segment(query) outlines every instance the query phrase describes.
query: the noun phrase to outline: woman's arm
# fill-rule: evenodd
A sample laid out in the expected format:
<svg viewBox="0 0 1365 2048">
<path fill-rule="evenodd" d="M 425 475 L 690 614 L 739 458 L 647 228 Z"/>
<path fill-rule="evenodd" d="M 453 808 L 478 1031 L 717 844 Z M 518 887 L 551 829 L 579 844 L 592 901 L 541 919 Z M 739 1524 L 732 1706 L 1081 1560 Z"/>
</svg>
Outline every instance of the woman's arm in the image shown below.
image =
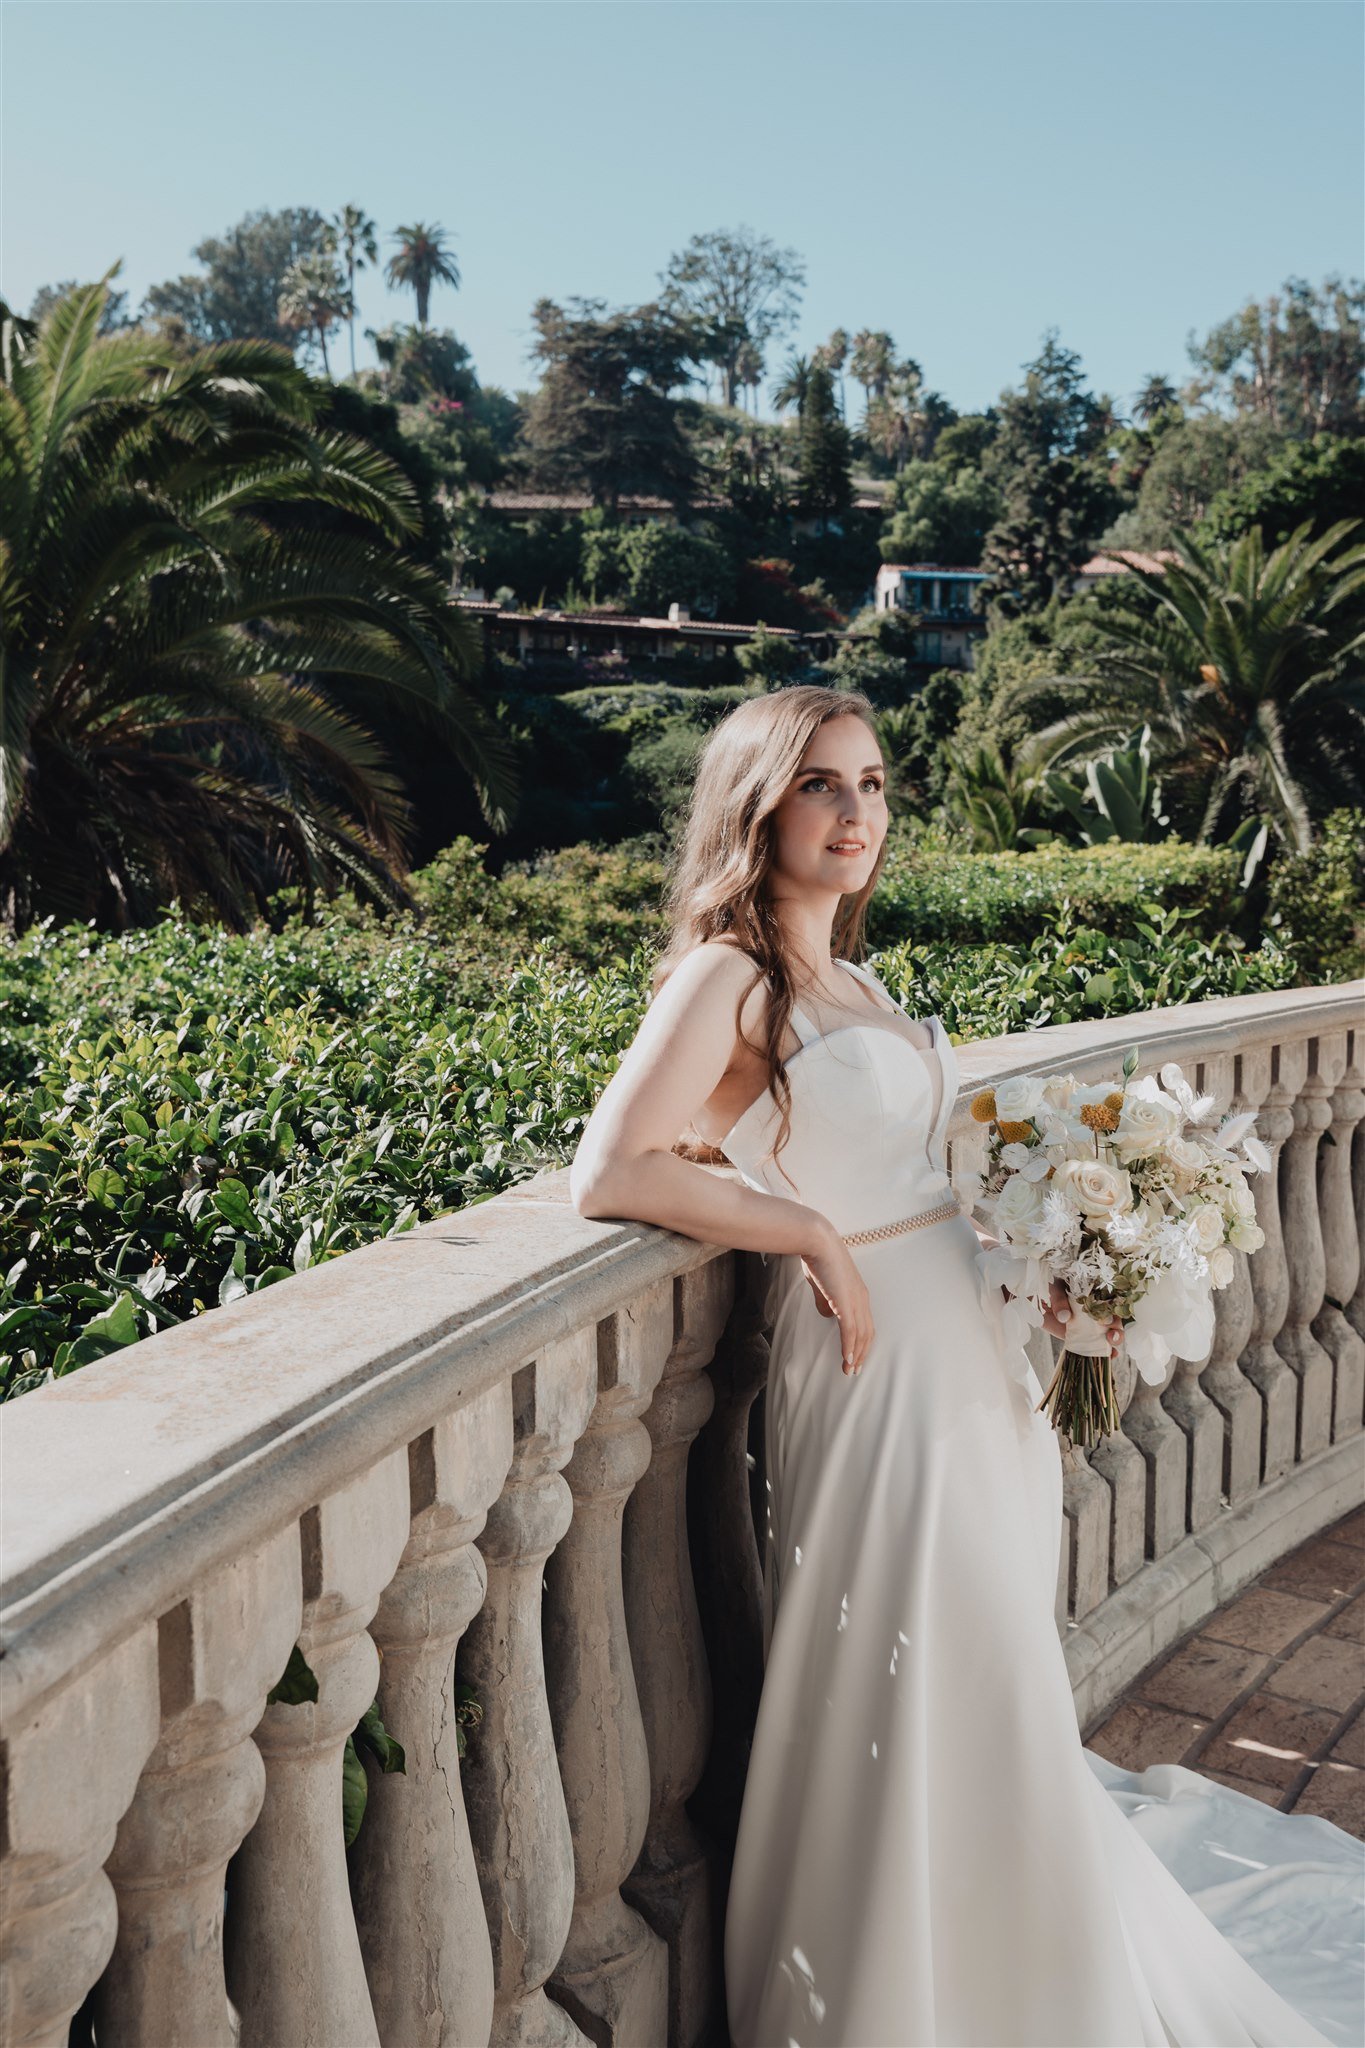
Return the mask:
<svg viewBox="0 0 1365 2048">
<path fill-rule="evenodd" d="M 630 1218 L 652 1222 L 700 1240 L 740 1249 L 807 1255 L 826 1251 L 835 1233 L 825 1215 L 800 1201 L 744 1187 L 672 1152 L 672 1145 L 722 1080 L 734 1054 L 736 1009 L 743 994 L 754 986 L 752 964 L 734 947 L 718 943 L 701 945 L 681 961 L 648 1006 L 636 1036 L 591 1113 L 570 1170 L 570 1193 L 575 1209 L 584 1216 Z"/>
</svg>

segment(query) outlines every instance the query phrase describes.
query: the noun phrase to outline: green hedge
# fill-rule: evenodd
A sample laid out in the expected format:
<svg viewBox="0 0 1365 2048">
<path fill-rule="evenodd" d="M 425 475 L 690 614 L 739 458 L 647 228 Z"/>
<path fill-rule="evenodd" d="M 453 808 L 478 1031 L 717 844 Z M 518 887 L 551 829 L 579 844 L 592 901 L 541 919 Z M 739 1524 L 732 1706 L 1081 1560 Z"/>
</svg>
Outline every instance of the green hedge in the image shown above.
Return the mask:
<svg viewBox="0 0 1365 2048">
<path fill-rule="evenodd" d="M 88 929 L 40 930 L 0 950 L 0 1385 L 17 1393 L 150 1332 L 416 1222 L 489 1197 L 548 1163 L 565 1161 L 643 1011 L 651 952 L 643 943 L 591 971 L 501 931 L 492 937 L 519 950 L 519 965 L 492 968 L 467 930 L 370 921 L 341 909 L 320 929 L 231 935 L 170 920 L 153 930 L 104 939 Z M 902 943 L 878 961 L 889 986 L 917 1013 L 936 1009 L 959 1038 L 1203 996 L 1293 984 L 1295 963 L 1271 940 L 1252 952 L 1228 937 L 1209 943 L 1177 912 L 1157 909 L 1129 933 L 1083 927 L 1065 906 L 1028 948 Z M 573 944 L 589 939 L 565 912 Z M 581 906 L 581 875 L 566 894 Z M 453 914 L 457 891 L 434 914 Z"/>
<path fill-rule="evenodd" d="M 1199 933 L 1211 939 L 1238 923 L 1242 857 L 1226 849 L 1168 841 L 1154 845 L 1118 843 L 1092 847 L 1047 846 L 1028 853 L 958 853 L 935 842 L 901 838 L 889 851 L 869 915 L 869 932 L 876 943 L 1029 944 L 1065 901 L 1078 922 L 1113 928 L 1132 921 L 1146 902 L 1192 913 Z"/>
</svg>

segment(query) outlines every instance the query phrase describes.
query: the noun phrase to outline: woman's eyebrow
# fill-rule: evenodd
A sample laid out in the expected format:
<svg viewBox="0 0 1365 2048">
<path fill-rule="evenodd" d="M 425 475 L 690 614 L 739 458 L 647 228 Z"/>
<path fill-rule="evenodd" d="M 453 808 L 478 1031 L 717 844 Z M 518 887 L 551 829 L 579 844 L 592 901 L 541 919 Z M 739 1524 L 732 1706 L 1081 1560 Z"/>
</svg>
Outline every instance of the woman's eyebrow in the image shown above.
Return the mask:
<svg viewBox="0 0 1365 2048">
<path fill-rule="evenodd" d="M 827 775 L 837 774 L 838 770 L 812 764 L 798 771 L 801 775 L 817 773 Z M 860 774 L 865 774 L 877 772 L 884 772 L 884 763 L 879 761 L 860 770 Z"/>
</svg>

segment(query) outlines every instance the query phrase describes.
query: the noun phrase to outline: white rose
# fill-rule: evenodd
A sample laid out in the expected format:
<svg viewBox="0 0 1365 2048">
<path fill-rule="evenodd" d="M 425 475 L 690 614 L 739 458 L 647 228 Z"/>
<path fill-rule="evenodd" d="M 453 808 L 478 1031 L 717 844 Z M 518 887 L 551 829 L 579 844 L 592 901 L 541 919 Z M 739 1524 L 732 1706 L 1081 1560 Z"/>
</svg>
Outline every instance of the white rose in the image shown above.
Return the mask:
<svg viewBox="0 0 1365 2048">
<path fill-rule="evenodd" d="M 1224 1219 L 1220 1209 L 1215 1203 L 1203 1203 L 1194 1208 L 1187 1218 L 1187 1233 L 1191 1242 L 1200 1253 L 1207 1256 L 1224 1243 Z"/>
<path fill-rule="evenodd" d="M 1035 1075 L 1026 1074 L 1009 1077 L 995 1084 L 996 1115 L 999 1122 L 1021 1122 L 1031 1120 L 1042 1108 L 1044 1097 L 1044 1083 Z"/>
<path fill-rule="evenodd" d="M 1265 1235 L 1257 1223 L 1240 1218 L 1232 1224 L 1229 1234 L 1229 1241 L 1236 1249 L 1249 1253 L 1259 1250 L 1265 1244 Z"/>
<path fill-rule="evenodd" d="M 1182 1189 L 1191 1187 L 1208 1165 L 1206 1152 L 1198 1144 L 1176 1135 L 1166 1143 L 1163 1156 L 1175 1184 Z"/>
<path fill-rule="evenodd" d="M 1119 1157 L 1126 1161 L 1164 1151 L 1172 1139 L 1180 1135 L 1183 1120 L 1180 1108 L 1147 1077 L 1130 1084 L 1125 1096 L 1118 1126 L 1112 1141 Z"/>
<path fill-rule="evenodd" d="M 1074 1075 L 1061 1075 L 1048 1078 L 1043 1084 L 1042 1093 L 1044 1103 L 1052 1109 L 1061 1113 L 1069 1109 L 1076 1084 Z"/>
<path fill-rule="evenodd" d="M 1222 1289 L 1229 1285 L 1233 1278 L 1235 1269 L 1232 1251 L 1227 1245 L 1220 1245 L 1209 1254 L 1209 1268 L 1211 1284 L 1216 1289 Z"/>
<path fill-rule="evenodd" d="M 1051 1182 L 1054 1188 L 1063 1191 L 1082 1213 L 1091 1219 L 1103 1219 L 1125 1211 L 1132 1206 L 1132 1191 L 1127 1176 L 1118 1173 L 1102 1160 L 1068 1160 L 1058 1168 Z"/>
<path fill-rule="evenodd" d="M 1255 1214 L 1255 1199 L 1251 1190 L 1240 1176 L 1234 1175 L 1230 1184 L 1230 1206 L 1236 1215 L 1243 1218 L 1252 1218 Z"/>
<path fill-rule="evenodd" d="M 1007 1182 L 995 1203 L 994 1220 L 1001 1232 L 1012 1238 L 1025 1237 L 1041 1214 L 1043 1203 L 1042 1191 L 1039 1184 L 1016 1175 Z"/>
</svg>

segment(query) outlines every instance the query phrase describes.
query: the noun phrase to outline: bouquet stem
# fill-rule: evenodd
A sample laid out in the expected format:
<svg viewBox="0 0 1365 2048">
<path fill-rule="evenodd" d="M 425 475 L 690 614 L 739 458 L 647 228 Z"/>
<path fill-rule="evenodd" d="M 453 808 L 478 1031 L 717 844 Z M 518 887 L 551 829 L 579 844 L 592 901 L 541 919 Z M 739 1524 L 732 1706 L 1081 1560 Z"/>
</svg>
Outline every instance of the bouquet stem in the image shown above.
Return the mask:
<svg viewBox="0 0 1365 2048">
<path fill-rule="evenodd" d="M 1077 1448 L 1090 1449 L 1104 1436 L 1120 1430 L 1121 1424 L 1111 1357 L 1088 1356 L 1063 1349 L 1050 1383 L 1036 1409 L 1047 1411 L 1053 1423 Z"/>
</svg>

